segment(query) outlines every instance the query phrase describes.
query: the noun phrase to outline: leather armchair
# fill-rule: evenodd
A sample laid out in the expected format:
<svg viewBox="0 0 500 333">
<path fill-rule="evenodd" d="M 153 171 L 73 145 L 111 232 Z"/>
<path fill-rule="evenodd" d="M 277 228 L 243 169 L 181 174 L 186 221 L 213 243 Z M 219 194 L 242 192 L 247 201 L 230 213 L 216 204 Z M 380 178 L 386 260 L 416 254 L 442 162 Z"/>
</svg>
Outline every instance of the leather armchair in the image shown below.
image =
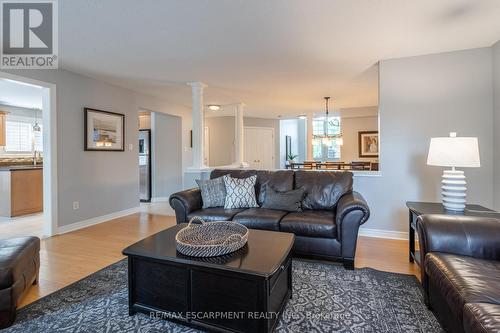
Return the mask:
<svg viewBox="0 0 500 333">
<path fill-rule="evenodd" d="M 484 217 L 482 218 L 467 216 L 433 215 L 423 215 L 418 218 L 417 225 L 421 257 L 423 261 L 429 252 L 436 252 L 453 254 L 491 260 L 500 260 L 500 222 L 496 219 Z M 424 268 L 421 271 L 421 280 L 425 291 L 428 292 L 428 278 Z"/>
<path fill-rule="evenodd" d="M 454 332 L 500 332 L 500 220 L 486 217 L 455 216 L 445 215 L 424 215 L 418 218 L 417 223 L 422 264 L 421 277 L 426 304 L 432 309 L 443 326 L 448 330 Z"/>
</svg>

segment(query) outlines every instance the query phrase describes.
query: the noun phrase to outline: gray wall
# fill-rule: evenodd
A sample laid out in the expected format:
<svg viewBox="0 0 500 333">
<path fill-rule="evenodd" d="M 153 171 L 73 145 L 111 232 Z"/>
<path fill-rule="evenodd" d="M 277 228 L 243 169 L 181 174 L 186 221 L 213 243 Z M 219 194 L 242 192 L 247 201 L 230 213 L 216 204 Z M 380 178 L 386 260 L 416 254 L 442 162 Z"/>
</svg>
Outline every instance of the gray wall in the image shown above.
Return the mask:
<svg viewBox="0 0 500 333">
<path fill-rule="evenodd" d="M 235 125 L 235 119 L 231 116 L 226 116 L 222 117 L 209 117 L 205 119 L 205 126 L 209 128 L 210 136 L 210 166 L 220 166 L 229 165 L 234 162 L 234 147 Z M 275 136 L 275 167 L 279 169 L 280 144 L 279 140 L 280 130 L 279 120 L 275 119 L 254 118 L 244 117 L 244 126 L 255 127 L 270 127 L 274 128 Z"/>
<path fill-rule="evenodd" d="M 148 96 L 67 71 L 60 70 L 26 70 L 8 71 L 9 73 L 42 81 L 57 84 L 57 123 L 58 159 L 57 163 L 58 173 L 58 225 L 63 226 L 112 213 L 139 206 L 139 177 L 137 144 L 138 140 L 138 124 L 137 117 L 139 109 L 146 109 L 177 114 L 181 114 L 189 109 L 172 105 L 165 101 Z M 126 150 L 122 152 L 84 152 L 83 147 L 83 110 L 84 106 L 126 114 L 125 140 Z M 186 150 L 179 164 L 190 165 L 190 151 Z M 72 205 L 73 201 L 80 201 L 80 210 L 73 210 Z M 187 125 L 183 137 L 183 145 L 187 142 Z M 128 144 L 133 144 L 133 150 L 128 149 Z M 190 124 L 190 116 L 186 122 Z M 175 144 L 181 145 L 181 141 Z"/>
<path fill-rule="evenodd" d="M 289 136 L 291 140 L 291 153 L 294 155 L 298 155 L 295 161 L 298 162 L 302 162 L 307 159 L 307 121 L 299 119 L 284 119 L 279 121 L 280 123 L 280 132 L 279 136 L 280 146 L 280 153 L 279 158 L 280 168 L 285 168 L 286 163 L 287 159 L 286 152 L 286 136 Z"/>
<path fill-rule="evenodd" d="M 182 133 L 182 122 L 180 117 L 155 112 L 151 112 L 152 154 L 152 176 L 153 174 L 152 195 L 153 199 L 163 199 L 167 198 L 173 193 L 182 190 L 182 166 L 180 162 L 182 159 L 182 148 L 180 144 Z"/>
<path fill-rule="evenodd" d="M 380 93 L 381 175 L 373 177 L 355 177 L 355 189 L 361 192 L 367 199 L 372 211 L 371 219 L 362 227 L 392 231 L 407 231 L 408 225 L 405 201 L 440 201 L 440 180 L 443 168 L 426 166 L 426 157 L 431 136 L 446 136 L 452 130 L 463 136 L 478 136 L 481 154 L 481 168 L 469 168 L 465 170 L 468 181 L 468 201 L 491 207 L 493 192 L 493 132 L 492 56 L 491 47 L 471 50 L 382 61 L 380 65 Z"/>
<path fill-rule="evenodd" d="M 358 131 L 378 131 L 378 116 L 369 116 L 367 117 L 342 117 L 341 126 L 343 137 L 343 146 L 341 146 L 341 161 L 347 162 L 356 161 L 377 161 L 379 158 L 363 158 L 359 157 Z"/>
<path fill-rule="evenodd" d="M 298 154 L 298 160 L 304 162 L 307 158 L 307 120 L 297 119 L 297 136 L 299 139 L 297 156 Z M 285 140 L 284 136 L 283 138 L 282 136 L 281 140 Z"/>
<path fill-rule="evenodd" d="M 496 210 L 500 210 L 500 41 L 494 45 L 492 49 L 493 57 L 493 72 L 494 94 L 494 207 Z"/>
<path fill-rule="evenodd" d="M 227 117 L 207 117 L 205 120 L 205 126 L 209 128 L 209 166 L 220 166 L 229 165 L 234 162 L 234 148 L 235 126 L 235 117 L 225 116 Z"/>
</svg>

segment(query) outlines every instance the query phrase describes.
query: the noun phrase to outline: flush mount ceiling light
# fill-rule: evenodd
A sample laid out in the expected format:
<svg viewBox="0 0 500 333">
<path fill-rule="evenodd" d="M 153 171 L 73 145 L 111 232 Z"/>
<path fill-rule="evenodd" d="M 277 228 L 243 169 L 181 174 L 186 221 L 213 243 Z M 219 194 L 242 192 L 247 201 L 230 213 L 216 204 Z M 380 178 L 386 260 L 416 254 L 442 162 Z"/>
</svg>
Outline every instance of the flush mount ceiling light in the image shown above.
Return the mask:
<svg viewBox="0 0 500 333">
<path fill-rule="evenodd" d="M 299 115 L 298 118 L 302 120 L 308 119 L 307 118 L 307 116 L 305 115 Z"/>
<path fill-rule="evenodd" d="M 212 105 L 208 105 L 208 108 L 212 111 L 216 111 L 220 110 L 221 106 L 220 105 L 210 104 Z"/>
</svg>

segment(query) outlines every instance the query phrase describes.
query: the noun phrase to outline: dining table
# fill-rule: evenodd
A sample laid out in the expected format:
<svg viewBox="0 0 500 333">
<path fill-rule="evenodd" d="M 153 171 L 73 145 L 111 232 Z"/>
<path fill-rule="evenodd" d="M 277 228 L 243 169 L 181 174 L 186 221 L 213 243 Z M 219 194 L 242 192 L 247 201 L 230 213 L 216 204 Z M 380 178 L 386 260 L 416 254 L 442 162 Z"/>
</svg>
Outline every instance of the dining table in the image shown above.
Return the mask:
<svg viewBox="0 0 500 333">
<path fill-rule="evenodd" d="M 374 171 L 378 170 L 378 162 L 323 162 L 318 161 L 312 162 L 307 161 L 303 162 L 293 162 L 286 165 L 286 169 L 293 169 L 316 170 L 346 170 L 369 171 Z"/>
</svg>

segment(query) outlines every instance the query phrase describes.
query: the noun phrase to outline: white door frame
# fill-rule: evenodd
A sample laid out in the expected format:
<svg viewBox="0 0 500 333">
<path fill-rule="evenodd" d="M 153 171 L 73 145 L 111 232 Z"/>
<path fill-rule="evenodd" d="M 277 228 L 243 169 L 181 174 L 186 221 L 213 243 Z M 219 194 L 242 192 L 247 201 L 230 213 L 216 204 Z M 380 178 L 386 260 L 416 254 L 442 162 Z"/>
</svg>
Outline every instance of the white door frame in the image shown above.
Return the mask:
<svg viewBox="0 0 500 333">
<path fill-rule="evenodd" d="M 43 165 L 43 237 L 50 237 L 57 233 L 58 219 L 58 195 L 57 172 L 57 123 L 56 118 L 57 114 L 56 109 L 56 84 L 45 82 L 3 72 L 0 71 L 0 79 L 8 79 L 25 83 L 42 87 L 42 91 L 43 95 L 42 100 L 43 148 L 43 154 L 44 158 Z"/>
<path fill-rule="evenodd" d="M 204 145 L 205 143 L 204 152 L 204 157 L 205 165 L 208 166 L 210 165 L 210 128 L 207 126 L 205 126 L 204 131 Z"/>
<path fill-rule="evenodd" d="M 272 153 L 272 169 L 276 169 L 276 144 L 275 129 L 274 127 L 262 126 L 244 126 L 244 130 L 248 128 L 249 129 L 270 129 L 272 132 L 273 140 L 274 138 Z"/>
</svg>

